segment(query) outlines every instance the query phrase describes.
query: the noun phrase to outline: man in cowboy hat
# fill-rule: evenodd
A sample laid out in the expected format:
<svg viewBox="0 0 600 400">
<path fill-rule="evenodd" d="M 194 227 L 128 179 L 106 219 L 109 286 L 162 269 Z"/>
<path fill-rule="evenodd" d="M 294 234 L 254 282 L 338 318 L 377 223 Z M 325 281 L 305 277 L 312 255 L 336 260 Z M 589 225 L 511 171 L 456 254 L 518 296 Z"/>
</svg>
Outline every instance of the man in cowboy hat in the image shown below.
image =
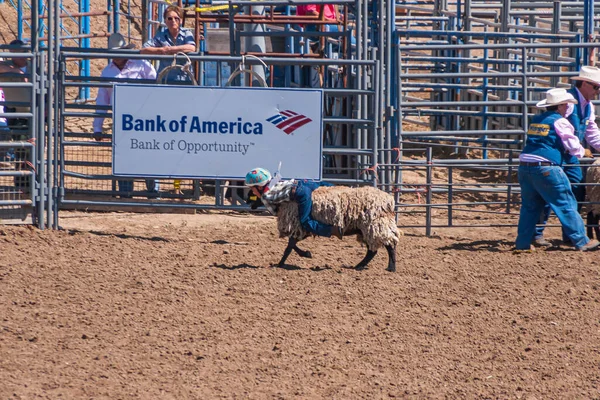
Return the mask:
<svg viewBox="0 0 600 400">
<path fill-rule="evenodd" d="M 155 81 L 157 74 L 155 69 L 147 60 L 135 59 L 128 59 L 125 53 L 121 55 L 116 55 L 109 64 L 105 67 L 101 73 L 101 77 L 124 81 L 136 79 L 146 79 Z M 112 33 L 108 39 L 108 50 L 114 50 L 131 49 L 135 48 L 135 44 L 127 43 L 124 37 L 119 33 Z M 99 88 L 96 100 L 96 105 L 107 106 L 112 105 L 112 100 L 113 90 L 112 86 L 104 86 Z M 103 140 L 103 127 L 104 117 L 100 116 L 95 118 L 93 122 L 93 136 L 95 140 L 99 142 Z M 119 192 L 125 192 L 121 197 L 131 197 L 129 193 L 133 191 L 133 182 L 129 180 L 118 180 Z M 154 193 L 159 191 L 158 183 L 154 180 L 146 180 L 147 190 L 154 194 L 150 197 L 156 197 Z M 96 110 L 100 114 L 106 114 L 107 110 Z"/>
<path fill-rule="evenodd" d="M 600 130 L 595 121 L 595 110 L 591 101 L 597 98 L 600 88 L 600 69 L 592 66 L 583 66 L 578 75 L 572 78 L 576 85 L 567 91 L 579 102 L 569 105 L 565 116 L 574 128 L 576 136 L 584 147 L 590 146 L 600 151 Z M 566 158 L 563 168 L 572 186 L 573 192 L 578 203 L 578 211 L 581 211 L 581 203 L 585 198 L 585 186 L 579 184 L 583 182 L 583 172 L 577 157 L 571 156 Z M 550 213 L 550 206 L 547 205 L 544 209 L 541 223 L 537 228 L 532 244 L 537 247 L 548 247 L 552 244 L 543 238 L 543 232 Z M 563 242 L 568 243 L 568 239 L 563 231 Z M 586 150 L 586 156 L 591 158 L 591 152 Z"/>
<path fill-rule="evenodd" d="M 569 155 L 579 158 L 584 156 L 585 150 L 576 135 L 574 127 L 565 117 L 569 105 L 579 103 L 572 94 L 563 89 L 557 89 L 546 91 L 546 98 L 538 103 L 536 107 L 546 109 L 544 112 L 533 117 L 528 128 L 528 134 L 525 146 L 519 158 L 520 162 L 518 174 L 522 198 L 516 243 L 516 250 L 529 250 L 535 233 L 537 223 L 545 205 L 548 204 L 557 216 L 562 225 L 564 234 L 579 251 L 595 250 L 600 244 L 597 240 L 590 240 L 586 235 L 584 222 L 577 209 L 577 202 L 566 174 L 562 167 Z"/>
</svg>

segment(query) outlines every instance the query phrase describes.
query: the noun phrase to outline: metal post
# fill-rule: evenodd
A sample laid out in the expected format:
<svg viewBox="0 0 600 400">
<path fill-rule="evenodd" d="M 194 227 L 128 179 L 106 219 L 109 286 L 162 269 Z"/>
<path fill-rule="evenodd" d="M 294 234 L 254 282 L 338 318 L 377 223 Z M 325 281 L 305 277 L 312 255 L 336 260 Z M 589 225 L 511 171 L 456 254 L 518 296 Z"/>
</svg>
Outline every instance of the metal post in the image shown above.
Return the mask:
<svg viewBox="0 0 600 400">
<path fill-rule="evenodd" d="M 120 4 L 119 0 L 113 0 L 114 2 L 114 6 L 113 10 L 114 16 L 114 32 L 120 32 L 120 17 L 119 19 L 120 11 Z M 128 36 L 130 36 L 130 32 L 128 32 Z M 89 2 L 88 4 L 88 11 L 89 9 Z M 131 23 L 128 24 L 131 25 Z M 85 0 L 88 1 L 90 0 Z M 89 19 L 88 22 L 89 24 Z M 130 41 L 129 39 L 128 42 Z"/>
<path fill-rule="evenodd" d="M 46 214 L 46 220 L 44 220 L 44 214 L 49 212 L 46 204 L 51 201 L 52 196 L 49 190 L 51 186 L 47 176 L 47 170 L 50 168 L 49 161 L 45 155 L 44 143 L 46 142 L 45 125 L 45 113 L 47 112 L 45 101 L 48 86 L 50 83 L 48 76 L 44 70 L 46 63 L 46 53 L 39 51 L 38 66 L 33 71 L 39 71 L 38 87 L 39 89 L 36 96 L 38 104 L 33 113 L 34 117 L 38 121 L 31 126 L 36 130 L 36 150 L 38 162 L 37 164 L 36 179 L 38 183 L 38 192 L 39 200 L 37 201 L 38 207 L 38 225 L 42 230 L 47 226 L 52 229 L 52 221 L 49 217 L 50 215 Z M 48 147 L 51 147 L 51 142 L 48 140 Z"/>
<path fill-rule="evenodd" d="M 58 229 L 58 209 L 56 199 L 56 179 L 57 173 L 54 162 L 58 146 L 55 136 L 56 131 L 55 125 L 58 108 L 54 101 L 59 99 L 55 95 L 55 90 L 58 86 L 55 81 L 56 77 L 56 62 L 60 48 L 60 9 L 56 6 L 52 7 L 53 13 L 50 17 L 50 7 L 49 5 L 48 24 L 48 57 L 47 61 L 48 69 L 46 90 L 47 98 L 47 118 L 46 125 L 47 129 L 45 134 L 47 142 L 46 157 L 46 163 L 47 167 L 45 176 L 47 188 L 46 214 L 49 228 Z"/>
<path fill-rule="evenodd" d="M 505 210 L 506 214 L 510 214 L 511 206 L 512 184 L 512 178 L 513 170 L 512 166 L 513 158 L 513 153 L 512 149 L 509 153 L 508 166 L 507 187 L 507 199 L 506 208 Z"/>
<path fill-rule="evenodd" d="M 23 1 L 18 1 L 17 4 L 17 34 L 19 39 L 21 39 L 23 35 Z M 37 35 L 37 31 L 32 31 L 32 36 Z M 37 10 L 38 10 L 38 7 L 33 7 Z M 41 0 L 39 0 L 40 2 L 41 4 Z"/>
<path fill-rule="evenodd" d="M 429 237 L 431 236 L 431 230 L 432 226 L 431 217 L 431 208 L 432 176 L 432 146 L 428 146 L 426 152 L 426 158 L 427 162 L 426 171 L 426 229 L 426 236 Z"/>
<path fill-rule="evenodd" d="M 527 53 L 527 49 L 523 47 L 521 52 L 522 66 L 522 73 L 523 75 L 522 80 L 522 84 L 523 92 L 522 96 L 523 112 L 522 111 L 523 128 L 525 132 L 525 136 L 523 138 L 523 146 L 526 139 L 526 134 L 528 127 L 528 110 L 527 101 L 529 100 L 528 81 L 528 77 L 527 72 L 528 68 Z"/>
<path fill-rule="evenodd" d="M 374 125 L 372 141 L 373 149 L 373 157 L 371 161 L 371 165 L 374 169 L 373 174 L 374 179 L 372 184 L 376 187 L 378 182 L 381 182 L 382 175 L 377 167 L 379 162 L 379 144 L 383 141 L 382 135 L 381 104 L 380 81 L 380 76 L 378 73 L 381 62 L 377 59 L 373 75 L 373 89 L 375 94 L 375 98 L 373 102 Z"/>
<path fill-rule="evenodd" d="M 487 74 L 482 81 L 482 99 L 487 105 L 488 98 L 488 79 Z M 482 129 L 487 132 L 488 129 L 488 108 L 486 104 L 483 108 L 482 123 Z M 483 50 L 484 63 L 483 70 L 486 74 L 489 70 L 488 57 L 488 52 L 487 48 Z M 482 139 L 483 147 L 484 147 L 483 154 L 483 159 L 487 159 L 487 152 L 486 143 L 487 135 L 483 135 Z"/>
<path fill-rule="evenodd" d="M 584 24 L 583 28 L 584 32 L 583 42 L 588 43 L 593 41 L 594 29 L 593 25 L 594 17 L 594 0 L 584 0 Z M 590 59 L 590 48 L 585 47 L 583 52 L 584 62 L 586 66 Z"/>
<path fill-rule="evenodd" d="M 88 36 L 91 30 L 90 25 L 90 17 L 86 15 L 79 17 L 79 35 Z M 80 76 L 90 76 L 90 59 L 85 59 L 80 61 Z M 89 0 L 80 0 L 79 7 L 79 12 L 84 13 L 88 13 L 90 8 Z M 85 87 L 80 89 L 80 100 L 87 100 L 90 96 L 90 87 Z M 79 42 L 80 48 L 90 48 L 90 41 L 89 37 L 82 37 Z M 60 36 L 60 31 L 56 31 L 56 35 Z"/>
<path fill-rule="evenodd" d="M 453 200 L 453 167 L 449 166 L 451 167 L 448 167 L 448 226 L 452 226 L 453 224 L 453 204 L 452 206 Z"/>
<path fill-rule="evenodd" d="M 141 2 L 141 22 L 142 26 L 141 30 L 142 38 L 142 43 L 149 39 L 148 30 L 148 1 L 144 0 L 142 1 Z"/>
<path fill-rule="evenodd" d="M 37 215 L 32 219 L 37 220 L 37 225 L 41 230 L 45 229 L 44 212 L 44 197 L 45 193 L 44 176 L 44 128 L 44 122 L 43 118 L 44 108 L 43 100 L 44 86 L 44 59 L 43 54 L 39 50 L 39 15 L 40 8 L 37 0 L 33 2 L 31 9 L 31 51 L 33 55 L 29 72 L 33 86 L 31 100 L 31 107 L 32 117 L 29 125 L 31 138 L 35 138 L 37 144 L 31 149 L 32 160 L 35 167 L 35 180 L 31 178 L 31 192 L 33 195 L 34 213 Z"/>
<path fill-rule="evenodd" d="M 471 31 L 471 0 L 465 0 L 464 24 L 464 29 L 467 33 Z"/>
<path fill-rule="evenodd" d="M 554 0 L 553 7 L 553 20 L 551 30 L 553 34 L 558 35 L 560 31 L 561 19 L 561 9 L 562 11 L 560 0 Z M 560 48 L 551 48 L 551 61 L 558 61 L 560 53 Z M 556 87 L 559 81 L 559 77 L 553 75 L 550 80 L 550 87 Z M 551 67 L 551 71 L 555 72 L 559 71 L 559 67 L 554 65 Z M 559 39 L 555 38 L 551 42 L 555 43 L 559 42 Z"/>
<path fill-rule="evenodd" d="M 402 71 L 401 52 L 399 41 L 394 40 L 397 45 L 395 53 L 396 63 L 396 69 L 393 70 L 395 75 L 394 75 L 397 80 L 397 90 L 395 100 L 397 109 L 395 123 L 396 121 L 396 128 L 397 132 L 396 139 L 396 146 L 398 149 L 397 161 L 395 167 L 395 190 L 396 188 L 395 197 L 395 204 L 399 203 L 400 199 L 400 193 L 402 189 L 402 169 L 400 165 L 402 161 L 403 154 L 402 131 L 402 86 L 401 69 Z"/>
<path fill-rule="evenodd" d="M 245 52 L 251 52 L 266 53 L 266 45 L 264 36 L 257 35 L 245 36 Z M 263 17 L 265 16 L 265 6 L 245 6 L 245 14 Z M 244 24 L 243 31 L 256 33 L 265 32 L 265 24 Z M 265 67 L 261 64 L 257 64 L 250 67 L 252 71 L 262 78 L 263 83 L 265 80 Z M 251 78 L 252 86 L 261 86 L 261 84 L 256 76 L 252 74 Z"/>
<path fill-rule="evenodd" d="M 63 172 L 65 168 L 65 158 L 63 142 L 64 138 L 64 134 L 63 130 L 65 120 L 64 94 L 63 96 L 65 84 L 64 76 L 66 69 L 65 61 L 60 57 L 60 53 L 57 53 L 57 59 L 61 60 L 56 71 L 56 78 L 57 82 L 55 94 L 56 102 L 59 106 L 54 108 L 54 134 L 52 135 L 55 143 L 54 173 L 55 177 L 53 194 L 55 195 L 55 201 L 54 216 L 56 223 L 56 228 L 59 228 L 59 206 L 64 200 L 64 177 Z M 56 45 L 59 46 L 58 41 L 56 41 Z"/>
</svg>

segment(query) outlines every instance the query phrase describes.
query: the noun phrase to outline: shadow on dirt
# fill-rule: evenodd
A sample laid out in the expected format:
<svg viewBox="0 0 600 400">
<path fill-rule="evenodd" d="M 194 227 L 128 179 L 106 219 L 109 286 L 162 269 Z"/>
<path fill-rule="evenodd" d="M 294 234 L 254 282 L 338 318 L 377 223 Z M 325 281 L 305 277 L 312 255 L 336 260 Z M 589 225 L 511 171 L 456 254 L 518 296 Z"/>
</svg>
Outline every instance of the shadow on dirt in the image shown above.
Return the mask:
<svg viewBox="0 0 600 400">
<path fill-rule="evenodd" d="M 212 244 L 225 245 L 229 244 L 230 245 L 241 245 L 243 246 L 248 245 L 248 242 L 229 242 L 225 240 L 215 240 L 210 242 Z"/>
<path fill-rule="evenodd" d="M 272 263 L 271 268 L 276 268 L 283 269 L 289 271 L 305 270 L 307 269 L 294 265 L 292 265 L 286 264 L 280 267 Z M 333 268 L 325 264 L 325 266 L 316 266 L 308 268 L 308 270 L 310 270 L 314 272 L 318 272 L 326 270 L 330 270 Z"/>
<path fill-rule="evenodd" d="M 479 251 L 500 252 L 504 252 L 510 250 L 514 247 L 514 241 L 500 240 L 481 240 L 477 241 L 459 243 L 455 243 L 451 245 L 438 248 L 438 250 L 447 250 L 470 251 Z"/>
<path fill-rule="evenodd" d="M 255 269 L 261 268 L 260 267 L 244 263 L 240 264 L 231 266 L 223 264 L 220 264 L 212 265 L 212 267 L 218 268 L 226 270 L 234 270 L 246 268 Z"/>
<path fill-rule="evenodd" d="M 298 266 L 285 264 L 281 266 L 275 265 L 277 264 L 273 264 L 272 263 L 271 268 L 277 268 L 286 270 L 291 271 L 301 270 L 304 269 Z"/>
<path fill-rule="evenodd" d="M 108 232 L 92 231 L 85 231 L 74 229 L 69 230 L 69 234 L 72 235 L 83 233 L 88 233 L 93 235 L 111 237 L 116 237 L 122 239 L 132 239 L 149 241 L 153 241 L 170 242 L 170 240 L 162 237 L 157 237 L 155 236 L 151 237 L 147 237 L 135 235 L 121 234 L 117 234 Z"/>
</svg>

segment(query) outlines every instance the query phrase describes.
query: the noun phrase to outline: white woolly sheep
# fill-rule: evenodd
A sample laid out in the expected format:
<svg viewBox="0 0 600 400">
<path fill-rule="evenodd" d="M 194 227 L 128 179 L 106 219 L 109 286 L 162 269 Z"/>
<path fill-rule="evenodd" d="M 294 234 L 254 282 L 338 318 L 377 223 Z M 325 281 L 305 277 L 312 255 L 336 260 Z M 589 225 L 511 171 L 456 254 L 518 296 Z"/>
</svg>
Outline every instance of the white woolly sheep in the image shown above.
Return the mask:
<svg viewBox="0 0 600 400">
<path fill-rule="evenodd" d="M 399 240 L 399 232 L 395 221 L 394 200 L 391 195 L 373 187 L 367 187 L 353 188 L 341 186 L 321 187 L 312 192 L 313 205 L 311 214 L 313 218 L 323 223 L 339 227 L 345 235 L 356 234 L 358 241 L 367 245 L 367 253 L 362 261 L 356 265 L 355 269 L 364 269 L 376 254 L 380 247 L 385 246 L 389 256 L 387 271 L 394 272 L 396 269 L 396 246 Z M 300 225 L 297 203 L 290 201 L 280 203 L 277 210 L 278 228 L 281 237 L 289 237 L 289 241 L 282 258 L 278 265 L 280 267 L 284 265 L 287 258 L 293 249 L 300 257 L 312 258 L 311 252 L 298 249 L 297 242 L 310 235 Z"/>
<path fill-rule="evenodd" d="M 596 238 L 600 238 L 600 228 L 597 226 L 600 219 L 600 186 L 595 185 L 586 186 L 586 197 L 591 204 L 588 204 L 587 225 L 587 236 L 592 240 L 594 232 L 596 234 Z M 588 167 L 586 175 L 586 183 L 600 184 L 600 160 L 597 160 Z M 589 225 L 597 225 L 593 227 Z"/>
</svg>

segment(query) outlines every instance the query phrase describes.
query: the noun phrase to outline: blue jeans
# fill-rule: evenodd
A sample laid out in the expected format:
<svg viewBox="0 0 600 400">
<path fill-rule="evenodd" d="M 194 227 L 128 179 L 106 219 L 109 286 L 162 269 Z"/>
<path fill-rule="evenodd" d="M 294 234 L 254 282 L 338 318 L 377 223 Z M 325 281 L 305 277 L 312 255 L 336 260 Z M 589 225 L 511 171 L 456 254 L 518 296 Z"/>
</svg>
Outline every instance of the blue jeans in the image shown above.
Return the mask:
<svg viewBox="0 0 600 400">
<path fill-rule="evenodd" d="M 563 166 L 563 169 L 568 179 L 571 184 L 571 188 L 578 204 L 577 210 L 580 214 L 582 207 L 582 203 L 585 199 L 585 186 L 579 184 L 583 182 L 583 173 L 578 161 L 575 160 L 576 164 Z M 547 203 L 540 217 L 539 225 L 536 228 L 534 239 L 539 239 L 543 237 L 544 230 L 550 215 L 551 208 Z M 563 229 L 563 241 L 567 241 L 569 240 Z"/>
<path fill-rule="evenodd" d="M 579 249 L 590 241 L 586 235 L 584 222 L 577 210 L 577 203 L 567 176 L 560 166 L 519 166 L 518 175 L 522 199 L 516 244 L 516 250 L 528 250 L 535 234 L 536 226 L 545 205 L 547 202 L 561 223 L 566 236 Z"/>
<path fill-rule="evenodd" d="M 332 226 L 325 224 L 313 219 L 311 215 L 312 207 L 312 191 L 321 186 L 331 186 L 333 185 L 323 182 L 306 182 L 300 181 L 297 185 L 294 195 L 292 196 L 292 200 L 296 201 L 298 205 L 299 219 L 303 229 L 311 233 L 321 236 L 330 237 L 332 233 Z"/>
</svg>

